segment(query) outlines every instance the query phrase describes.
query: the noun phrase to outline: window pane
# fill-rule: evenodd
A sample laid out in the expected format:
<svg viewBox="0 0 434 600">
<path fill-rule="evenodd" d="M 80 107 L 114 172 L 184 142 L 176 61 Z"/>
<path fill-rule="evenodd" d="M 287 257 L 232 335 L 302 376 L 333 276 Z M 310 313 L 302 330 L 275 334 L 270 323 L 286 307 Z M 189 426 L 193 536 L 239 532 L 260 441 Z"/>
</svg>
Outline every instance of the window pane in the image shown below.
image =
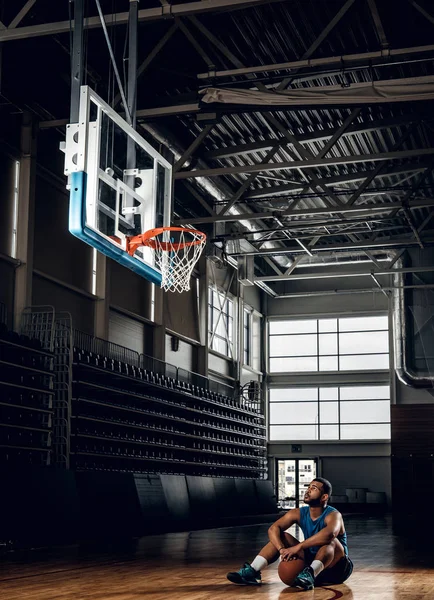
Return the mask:
<svg viewBox="0 0 434 600">
<path fill-rule="evenodd" d="M 390 399 L 390 389 L 388 385 L 380 385 L 378 386 L 342 386 L 340 394 L 341 400 L 366 399 Z"/>
<path fill-rule="evenodd" d="M 302 358 L 270 358 L 270 372 L 306 372 L 317 371 L 317 357 L 304 357 Z"/>
<path fill-rule="evenodd" d="M 340 362 L 340 370 L 345 371 L 354 370 L 358 371 L 363 370 L 385 370 L 389 369 L 389 354 L 376 354 L 374 355 L 359 355 L 341 356 L 339 360 Z"/>
<path fill-rule="evenodd" d="M 376 353 L 388 352 L 388 339 L 389 335 L 387 331 L 383 332 L 377 332 L 347 333 L 339 335 L 339 348 L 340 354 L 349 354 Z"/>
<path fill-rule="evenodd" d="M 337 338 L 337 334 L 324 334 L 319 336 L 319 355 L 335 355 L 338 353 Z"/>
<path fill-rule="evenodd" d="M 367 317 L 345 318 L 339 318 L 339 331 L 355 331 L 378 330 L 388 330 L 388 318 L 386 314 L 385 316 Z"/>
<path fill-rule="evenodd" d="M 320 423 L 339 423 L 338 412 L 338 402 L 321 402 L 320 405 Z"/>
<path fill-rule="evenodd" d="M 301 402 L 306 401 L 317 401 L 318 395 L 318 388 L 292 388 L 274 388 L 270 389 L 270 401 L 294 401 L 292 402 L 299 401 Z"/>
<path fill-rule="evenodd" d="M 270 404 L 270 424 L 315 424 L 318 420 L 318 404 L 315 402 L 297 402 L 295 403 L 274 403 Z"/>
<path fill-rule="evenodd" d="M 213 349 L 222 354 L 227 355 L 228 350 L 226 341 L 223 339 L 219 337 L 215 336 L 214 338 Z"/>
<path fill-rule="evenodd" d="M 233 339 L 233 319 L 229 319 L 227 323 L 228 333 L 228 337 L 231 342 Z"/>
<path fill-rule="evenodd" d="M 216 328 L 215 327 L 215 331 L 216 335 L 218 335 L 222 337 L 226 337 L 227 334 L 226 333 L 225 320 L 224 322 L 225 317 L 222 315 Z"/>
<path fill-rule="evenodd" d="M 275 441 L 273 440 L 291 441 L 300 440 L 309 441 L 318 439 L 318 427 L 315 425 L 302 425 L 296 426 L 292 425 L 290 426 L 270 426 L 270 440 Z"/>
<path fill-rule="evenodd" d="M 338 425 L 321 425 L 320 428 L 320 439 L 323 440 L 338 440 L 339 438 L 339 429 Z"/>
<path fill-rule="evenodd" d="M 334 357 L 320 357 L 319 360 L 319 370 L 322 371 L 338 371 L 338 357 L 336 356 Z"/>
<path fill-rule="evenodd" d="M 365 401 L 357 400 L 355 401 L 341 401 L 340 407 L 341 423 L 373 423 L 390 422 L 390 403 L 388 400 L 376 401 Z"/>
<path fill-rule="evenodd" d="M 341 440 L 372 439 L 383 439 L 387 440 L 391 438 L 390 429 L 390 424 L 372 424 L 370 425 L 341 425 Z"/>
<path fill-rule="evenodd" d="M 317 335 L 286 335 L 284 336 L 276 336 L 270 337 L 270 356 L 317 356 Z"/>
<path fill-rule="evenodd" d="M 317 333 L 317 319 L 313 320 L 298 320 L 282 321 L 270 321 L 270 334 L 279 334 L 302 333 Z"/>
<path fill-rule="evenodd" d="M 321 387 L 319 391 L 319 394 L 320 400 L 338 400 L 338 388 L 336 387 Z"/>
<path fill-rule="evenodd" d="M 319 320 L 319 331 L 320 333 L 327 332 L 336 332 L 337 330 L 337 319 L 323 319 Z"/>
</svg>

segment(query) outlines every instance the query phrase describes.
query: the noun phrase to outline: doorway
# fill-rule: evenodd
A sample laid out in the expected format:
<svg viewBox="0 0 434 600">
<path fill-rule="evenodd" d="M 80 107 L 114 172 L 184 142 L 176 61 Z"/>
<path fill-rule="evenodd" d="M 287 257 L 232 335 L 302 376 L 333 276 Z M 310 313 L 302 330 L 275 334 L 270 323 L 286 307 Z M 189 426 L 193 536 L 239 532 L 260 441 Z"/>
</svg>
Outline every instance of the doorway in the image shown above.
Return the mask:
<svg viewBox="0 0 434 600">
<path fill-rule="evenodd" d="M 310 483 L 317 475 L 317 459 L 277 459 L 277 492 L 278 508 L 282 510 L 288 510 L 292 508 L 298 508 L 304 505 L 303 499 L 306 490 Z"/>
</svg>

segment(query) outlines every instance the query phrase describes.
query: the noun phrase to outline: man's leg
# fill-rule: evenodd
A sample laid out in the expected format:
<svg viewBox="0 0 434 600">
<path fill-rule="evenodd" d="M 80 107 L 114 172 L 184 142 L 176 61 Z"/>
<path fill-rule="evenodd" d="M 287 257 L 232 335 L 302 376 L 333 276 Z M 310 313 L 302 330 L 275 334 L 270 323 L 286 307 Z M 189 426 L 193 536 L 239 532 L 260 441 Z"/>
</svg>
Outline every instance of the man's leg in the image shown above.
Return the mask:
<svg viewBox="0 0 434 600">
<path fill-rule="evenodd" d="M 228 580 L 234 583 L 242 585 L 260 585 L 261 581 L 261 574 L 260 572 L 270 564 L 276 561 L 280 556 L 278 551 L 270 541 L 261 549 L 251 564 L 245 563 L 243 567 L 236 572 L 231 572 L 227 574 Z M 291 547 L 300 543 L 295 537 L 283 531 L 281 538 L 282 542 L 282 546 Z M 304 554 L 300 557 L 304 559 Z"/>
<path fill-rule="evenodd" d="M 274 562 L 278 559 L 280 555 L 274 545 L 270 542 L 259 551 L 258 555 L 266 559 L 268 564 L 270 564 Z M 281 538 L 282 542 L 282 546 L 287 548 L 292 547 L 301 543 L 296 538 L 287 532 L 283 532 Z M 304 552 L 302 551 L 300 558 L 304 558 Z"/>
<path fill-rule="evenodd" d="M 297 577 L 293 585 L 307 590 L 314 589 L 316 577 L 320 576 L 320 580 L 326 578 L 325 570 L 332 568 L 344 557 L 345 553 L 341 543 L 336 539 L 328 544 L 321 547 L 318 551 L 310 566 L 307 566 Z"/>
</svg>

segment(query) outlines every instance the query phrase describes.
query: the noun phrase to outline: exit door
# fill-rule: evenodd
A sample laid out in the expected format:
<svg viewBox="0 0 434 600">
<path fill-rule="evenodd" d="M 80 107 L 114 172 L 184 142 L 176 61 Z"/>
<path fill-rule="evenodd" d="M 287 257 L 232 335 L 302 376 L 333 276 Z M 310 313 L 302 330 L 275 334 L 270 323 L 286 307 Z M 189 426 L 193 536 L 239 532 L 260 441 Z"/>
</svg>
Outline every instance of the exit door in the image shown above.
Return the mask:
<svg viewBox="0 0 434 600">
<path fill-rule="evenodd" d="M 317 463 L 316 459 L 277 459 L 277 471 L 278 475 L 277 482 L 277 490 L 278 508 L 284 510 L 288 510 L 292 508 L 297 508 L 304 505 L 304 494 L 310 483 L 317 475 Z"/>
</svg>

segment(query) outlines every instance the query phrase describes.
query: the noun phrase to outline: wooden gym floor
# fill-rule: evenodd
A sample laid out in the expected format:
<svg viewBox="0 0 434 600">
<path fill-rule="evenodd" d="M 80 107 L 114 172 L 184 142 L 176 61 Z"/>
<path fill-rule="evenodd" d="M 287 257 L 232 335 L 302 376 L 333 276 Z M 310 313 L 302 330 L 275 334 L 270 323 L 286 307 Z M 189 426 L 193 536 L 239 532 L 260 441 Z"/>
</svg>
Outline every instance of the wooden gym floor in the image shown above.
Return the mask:
<svg viewBox="0 0 434 600">
<path fill-rule="evenodd" d="M 244 587 L 231 585 L 224 576 L 228 570 L 236 570 L 246 560 L 251 560 L 266 538 L 267 524 L 148 536 L 123 547 L 94 550 L 73 547 L 6 555 L 0 566 L 0 600 L 237 600 L 282 600 L 286 599 L 329 600 L 434 600 L 434 556 L 432 546 L 427 536 L 424 547 L 430 550 L 420 551 L 416 543 L 393 535 L 390 518 L 372 518 L 352 516 L 345 518 L 349 539 L 350 554 L 355 564 L 354 573 L 346 584 L 329 586 L 306 592 L 284 586 L 278 578 L 276 564 L 264 571 L 262 587 Z"/>
</svg>

